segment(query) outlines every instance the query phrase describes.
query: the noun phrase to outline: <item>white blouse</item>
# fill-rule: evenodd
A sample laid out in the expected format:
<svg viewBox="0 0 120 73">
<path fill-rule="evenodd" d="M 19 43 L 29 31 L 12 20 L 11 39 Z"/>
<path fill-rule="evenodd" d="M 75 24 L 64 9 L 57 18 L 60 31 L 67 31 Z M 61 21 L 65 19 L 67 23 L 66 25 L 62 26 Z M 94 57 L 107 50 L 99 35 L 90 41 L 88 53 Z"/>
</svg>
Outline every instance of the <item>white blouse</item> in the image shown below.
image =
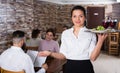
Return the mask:
<svg viewBox="0 0 120 73">
<path fill-rule="evenodd" d="M 90 59 L 91 52 L 92 52 L 96 44 L 96 35 L 95 34 L 90 32 L 86 32 L 87 28 L 86 27 L 82 27 L 84 28 L 81 28 L 78 34 L 78 37 L 75 36 L 73 32 L 73 30 L 75 29 L 71 28 L 67 30 L 63 31 L 61 39 L 62 42 L 60 48 L 60 53 L 64 54 L 64 55 L 67 59 L 76 60 L 85 60 Z"/>
</svg>

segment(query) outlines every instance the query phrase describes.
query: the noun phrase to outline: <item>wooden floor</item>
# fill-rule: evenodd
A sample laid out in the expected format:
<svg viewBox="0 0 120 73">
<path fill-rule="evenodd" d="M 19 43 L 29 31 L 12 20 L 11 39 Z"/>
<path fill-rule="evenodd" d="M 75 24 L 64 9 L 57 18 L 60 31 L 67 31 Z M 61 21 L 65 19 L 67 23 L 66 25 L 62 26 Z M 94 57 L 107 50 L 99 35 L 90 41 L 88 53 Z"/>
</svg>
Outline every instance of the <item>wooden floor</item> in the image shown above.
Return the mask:
<svg viewBox="0 0 120 73">
<path fill-rule="evenodd" d="M 94 68 L 95 72 L 96 73 L 120 73 L 120 56 L 114 56 L 103 53 L 101 53 L 97 60 L 94 62 L 93 63 Z"/>
</svg>

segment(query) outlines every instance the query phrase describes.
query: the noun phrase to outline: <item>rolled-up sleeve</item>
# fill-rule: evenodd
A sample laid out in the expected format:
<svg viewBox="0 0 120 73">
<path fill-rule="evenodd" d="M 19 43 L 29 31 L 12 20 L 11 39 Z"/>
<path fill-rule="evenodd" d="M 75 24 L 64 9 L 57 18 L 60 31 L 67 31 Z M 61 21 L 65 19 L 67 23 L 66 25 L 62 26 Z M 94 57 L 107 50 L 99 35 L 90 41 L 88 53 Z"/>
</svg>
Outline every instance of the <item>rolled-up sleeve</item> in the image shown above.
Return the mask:
<svg viewBox="0 0 120 73">
<path fill-rule="evenodd" d="M 92 52 L 94 49 L 96 45 L 96 34 L 93 34 L 92 37 L 89 49 L 89 57 L 90 57 Z"/>
<path fill-rule="evenodd" d="M 61 37 L 61 41 L 60 52 L 61 53 L 66 57 L 67 53 L 67 48 L 65 38 L 65 33 L 63 32 Z"/>
</svg>

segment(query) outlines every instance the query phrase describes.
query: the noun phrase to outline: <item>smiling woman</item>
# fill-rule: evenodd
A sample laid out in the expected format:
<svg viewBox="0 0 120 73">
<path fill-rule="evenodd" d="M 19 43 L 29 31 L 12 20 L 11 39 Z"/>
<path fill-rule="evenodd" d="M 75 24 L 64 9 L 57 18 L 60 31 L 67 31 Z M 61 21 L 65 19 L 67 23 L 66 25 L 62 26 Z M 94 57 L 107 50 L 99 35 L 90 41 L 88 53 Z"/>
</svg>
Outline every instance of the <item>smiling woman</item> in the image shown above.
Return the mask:
<svg viewBox="0 0 120 73">
<path fill-rule="evenodd" d="M 96 59 L 99 55 L 102 45 L 104 41 L 107 36 L 106 34 L 98 34 L 98 42 L 96 39 L 96 35 L 95 33 L 87 32 L 84 31 L 88 29 L 89 28 L 86 28 L 85 24 L 86 16 L 86 12 L 84 8 L 85 7 L 79 6 L 75 6 L 71 11 L 71 16 L 73 24 L 73 27 L 64 31 L 63 31 L 62 35 L 61 40 L 60 52 L 58 53 L 49 51 L 45 51 L 41 52 L 41 55 L 44 56 L 49 56 L 59 59 L 67 59 L 67 61 L 65 65 L 62 67 L 64 67 L 63 69 L 63 73 L 94 73 L 93 67 L 91 61 L 97 60 Z"/>
</svg>

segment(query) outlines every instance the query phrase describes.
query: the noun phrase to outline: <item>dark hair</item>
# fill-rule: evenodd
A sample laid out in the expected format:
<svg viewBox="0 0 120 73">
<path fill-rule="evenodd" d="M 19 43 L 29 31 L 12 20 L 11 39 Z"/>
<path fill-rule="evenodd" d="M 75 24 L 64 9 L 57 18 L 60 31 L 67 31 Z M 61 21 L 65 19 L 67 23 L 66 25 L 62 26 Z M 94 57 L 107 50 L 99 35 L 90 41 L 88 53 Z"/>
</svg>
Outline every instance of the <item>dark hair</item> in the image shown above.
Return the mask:
<svg viewBox="0 0 120 73">
<path fill-rule="evenodd" d="M 32 34 L 32 38 L 37 38 L 40 32 L 40 30 L 38 29 L 33 29 Z"/>
<path fill-rule="evenodd" d="M 68 29 L 69 27 L 65 25 L 62 27 Z"/>
<path fill-rule="evenodd" d="M 14 31 L 12 35 L 14 39 L 15 38 L 22 38 L 26 35 L 25 34 L 23 31 L 17 30 L 15 31 Z"/>
<path fill-rule="evenodd" d="M 51 32 L 52 32 L 53 36 L 55 36 L 55 30 L 51 28 L 49 28 L 46 32 L 46 33 Z"/>
<path fill-rule="evenodd" d="M 79 10 L 83 11 L 85 18 L 86 16 L 86 11 L 84 7 L 80 6 L 76 6 L 72 8 L 71 13 L 71 17 L 74 10 Z"/>
</svg>

